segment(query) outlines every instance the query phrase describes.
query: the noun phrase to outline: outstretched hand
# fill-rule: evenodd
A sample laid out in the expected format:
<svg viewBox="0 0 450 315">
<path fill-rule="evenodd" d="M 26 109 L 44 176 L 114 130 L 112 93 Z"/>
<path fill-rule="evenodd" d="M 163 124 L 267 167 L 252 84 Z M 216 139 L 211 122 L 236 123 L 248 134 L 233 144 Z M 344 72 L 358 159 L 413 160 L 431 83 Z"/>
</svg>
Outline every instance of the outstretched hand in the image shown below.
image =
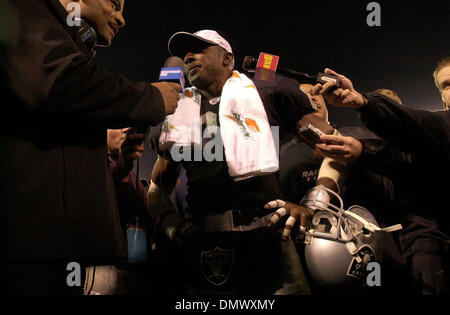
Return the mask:
<svg viewBox="0 0 450 315">
<path fill-rule="evenodd" d="M 360 141 L 352 137 L 347 137 L 339 135 L 323 135 L 319 138 L 322 142 L 316 144 L 315 148 L 320 151 L 323 155 L 327 156 L 343 164 L 348 164 L 357 161 L 360 156 L 362 152 L 362 145 Z"/>
<path fill-rule="evenodd" d="M 323 85 L 319 83 L 314 86 L 311 92 L 314 95 L 322 95 L 326 100 L 329 103 L 336 106 L 347 107 L 359 108 L 364 106 L 368 101 L 358 92 L 354 89 L 353 84 L 348 78 L 326 67 L 325 73 L 335 75 L 340 79 L 340 83 L 338 88 L 334 90 L 335 84 L 330 81 Z"/>
</svg>

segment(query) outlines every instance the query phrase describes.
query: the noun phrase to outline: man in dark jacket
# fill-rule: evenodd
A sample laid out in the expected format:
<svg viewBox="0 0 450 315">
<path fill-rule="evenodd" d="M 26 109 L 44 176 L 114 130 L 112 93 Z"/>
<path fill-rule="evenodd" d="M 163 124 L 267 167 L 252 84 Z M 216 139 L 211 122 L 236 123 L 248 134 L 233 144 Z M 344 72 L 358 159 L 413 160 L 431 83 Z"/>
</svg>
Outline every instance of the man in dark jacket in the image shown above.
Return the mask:
<svg viewBox="0 0 450 315">
<path fill-rule="evenodd" d="M 131 82 L 119 74 L 114 74 L 97 67 L 92 58 L 91 49 L 86 46 L 79 35 L 80 27 L 67 25 L 70 18 L 66 10 L 67 0 L 15 0 L 6 2 L 8 23 L 5 33 L 0 38 L 1 53 L 0 68 L 1 89 L 4 112 L 1 116 L 0 151 L 0 190 L 2 283 L 9 293 L 51 293 L 72 292 L 66 282 L 68 261 L 84 265 L 109 264 L 126 257 L 126 249 L 117 208 L 112 178 L 107 158 L 106 129 L 136 126 L 156 125 L 176 109 L 180 85 L 172 83 L 157 83 Z M 95 29 L 99 43 L 108 47 L 117 31 L 126 24 L 122 15 L 124 0 L 76 1 L 80 8 L 81 18 Z M 77 284 L 75 292 L 81 292 L 81 284 Z"/>
<path fill-rule="evenodd" d="M 326 68 L 327 73 L 338 75 L 341 80 L 341 87 L 329 93 L 330 84 L 316 85 L 314 93 L 321 93 L 332 105 L 353 107 L 361 113 L 365 125 L 395 147 L 388 146 L 373 150 L 364 146 L 358 153 L 363 163 L 393 179 L 395 184 L 395 215 L 400 216 L 403 228 L 398 238 L 410 272 L 414 293 L 427 294 L 445 294 L 448 287 L 448 263 L 449 227 L 446 210 L 448 206 L 446 200 L 448 189 L 445 182 L 450 170 L 450 111 L 436 111 L 416 110 L 403 106 L 392 100 L 376 93 L 359 94 L 349 79 Z M 347 139 L 335 139 L 325 136 L 320 138 L 328 143 L 317 146 L 323 153 L 340 161 L 344 161 L 356 150 L 348 149 L 351 144 Z M 401 159 L 395 158 L 394 150 L 406 153 L 405 158 Z"/>
</svg>

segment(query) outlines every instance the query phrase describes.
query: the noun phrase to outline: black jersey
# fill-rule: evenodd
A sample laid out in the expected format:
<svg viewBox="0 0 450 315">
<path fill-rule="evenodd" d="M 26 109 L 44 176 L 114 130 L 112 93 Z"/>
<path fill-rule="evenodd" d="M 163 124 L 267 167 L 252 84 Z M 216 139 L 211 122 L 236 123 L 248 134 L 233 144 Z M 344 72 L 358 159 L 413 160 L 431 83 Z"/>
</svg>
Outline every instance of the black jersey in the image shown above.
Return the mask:
<svg viewBox="0 0 450 315">
<path fill-rule="evenodd" d="M 187 212 L 193 213 L 204 212 L 217 213 L 232 209 L 249 210 L 262 209 L 265 203 L 271 200 L 282 197 L 278 180 L 278 173 L 255 177 L 236 182 L 230 177 L 225 157 L 220 161 L 206 161 L 203 156 L 202 161 L 184 161 L 183 165 L 186 170 L 188 181 L 188 190 L 186 198 L 188 206 Z M 269 82 L 254 80 L 255 85 L 263 102 L 270 126 L 279 126 L 279 133 L 280 141 L 274 143 L 282 143 L 284 135 L 296 132 L 296 124 L 304 115 L 314 111 L 308 96 L 300 90 L 298 82 L 289 78 L 276 77 L 274 82 Z M 211 102 L 205 98 L 202 98 L 200 114 L 202 122 L 202 131 L 207 127 L 220 125 L 218 116 L 220 102 Z M 211 138 L 203 138 L 203 147 L 216 136 L 212 135 Z"/>
<path fill-rule="evenodd" d="M 323 157 L 314 154 L 312 149 L 298 137 L 294 137 L 282 146 L 280 153 L 280 165 L 279 178 L 282 191 L 286 200 L 295 203 L 299 203 L 306 192 L 312 187 L 316 186 L 316 182 L 319 172 Z"/>
</svg>

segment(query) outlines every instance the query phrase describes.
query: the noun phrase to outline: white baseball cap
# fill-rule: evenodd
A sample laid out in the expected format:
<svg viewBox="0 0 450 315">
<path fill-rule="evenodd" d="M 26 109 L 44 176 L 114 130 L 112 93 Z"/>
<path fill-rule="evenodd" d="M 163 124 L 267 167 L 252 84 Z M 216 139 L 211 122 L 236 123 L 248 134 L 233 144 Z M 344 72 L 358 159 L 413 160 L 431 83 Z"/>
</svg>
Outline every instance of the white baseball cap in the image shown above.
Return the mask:
<svg viewBox="0 0 450 315">
<path fill-rule="evenodd" d="M 171 55 L 177 56 L 183 58 L 184 58 L 186 54 L 194 48 L 202 47 L 202 45 L 206 47 L 212 45 L 217 45 L 223 48 L 229 53 L 233 54 L 232 49 L 229 43 L 221 36 L 217 32 L 213 30 L 202 30 L 196 32 L 192 34 L 187 32 L 178 32 L 173 35 L 170 39 L 168 43 L 168 49 Z"/>
</svg>

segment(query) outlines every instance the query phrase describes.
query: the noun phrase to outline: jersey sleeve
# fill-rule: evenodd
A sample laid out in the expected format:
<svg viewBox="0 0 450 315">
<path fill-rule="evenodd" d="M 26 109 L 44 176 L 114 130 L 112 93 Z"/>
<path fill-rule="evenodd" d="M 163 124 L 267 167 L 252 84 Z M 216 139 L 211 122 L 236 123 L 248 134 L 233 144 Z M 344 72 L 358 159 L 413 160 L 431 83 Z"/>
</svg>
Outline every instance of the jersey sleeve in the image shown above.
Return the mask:
<svg viewBox="0 0 450 315">
<path fill-rule="evenodd" d="M 275 80 L 271 86 L 267 85 L 262 85 L 260 89 L 260 94 L 268 116 L 269 122 L 273 125 L 280 126 L 280 131 L 286 131 L 293 134 L 296 134 L 296 126 L 298 121 L 305 115 L 315 111 L 314 107 L 307 95 L 300 89 L 300 84 L 295 80 L 281 77 Z"/>
</svg>

